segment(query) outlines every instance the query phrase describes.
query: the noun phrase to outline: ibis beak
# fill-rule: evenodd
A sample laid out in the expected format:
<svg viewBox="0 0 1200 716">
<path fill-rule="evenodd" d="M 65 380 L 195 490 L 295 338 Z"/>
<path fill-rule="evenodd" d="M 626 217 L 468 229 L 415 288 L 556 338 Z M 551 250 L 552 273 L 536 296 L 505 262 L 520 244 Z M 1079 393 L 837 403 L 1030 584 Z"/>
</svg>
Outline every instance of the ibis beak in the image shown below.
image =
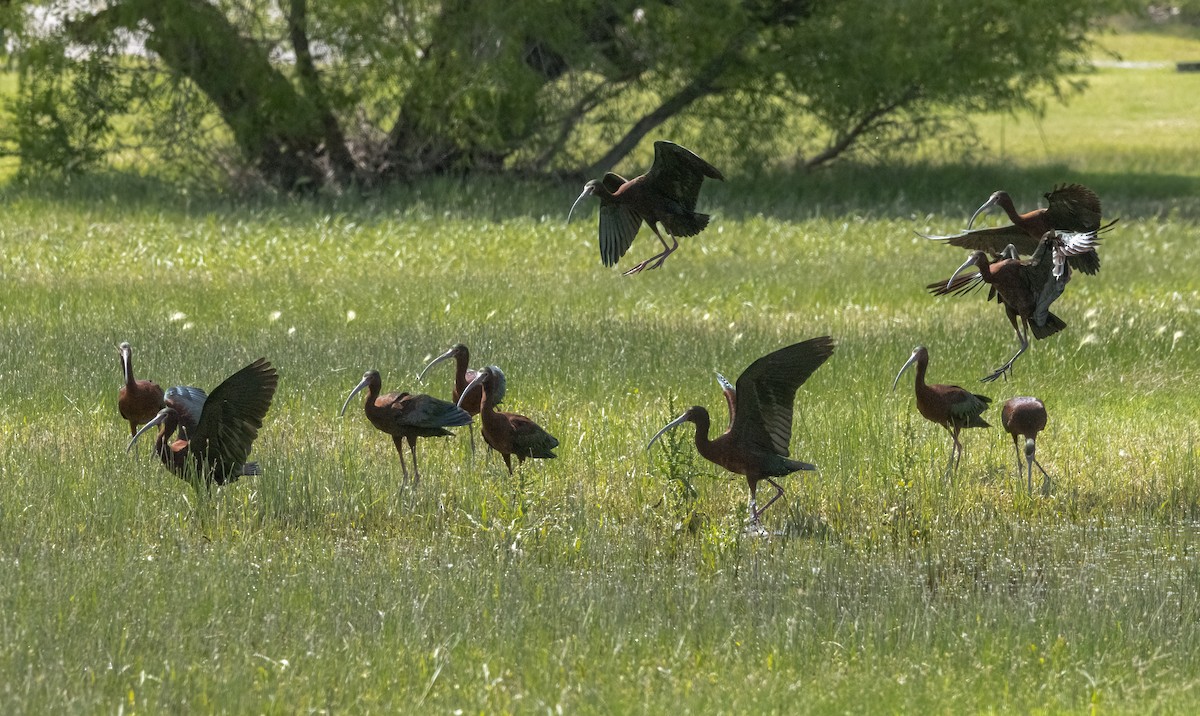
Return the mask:
<svg viewBox="0 0 1200 716">
<path fill-rule="evenodd" d="M 169 408 L 164 408 L 157 413 L 155 417 L 134 434 L 127 445 L 127 453 L 131 450 L 135 442 L 145 433 L 151 429 L 161 424 L 166 418 Z"/>
<path fill-rule="evenodd" d="M 339 413 L 339 417 L 343 416 L 346 409 L 351 399 L 359 392 L 368 385 L 368 379 L 364 376 L 363 380 L 353 389 L 346 399 Z"/>
<path fill-rule="evenodd" d="M 594 186 L 589 183 L 583 190 L 572 206 L 568 216 L 567 222 L 569 223 L 574 210 L 580 202 L 586 197 L 590 195 L 594 192 Z"/>
<path fill-rule="evenodd" d="M 893 391 L 895 391 L 899 378 L 917 359 L 917 353 L 915 350 L 906 363 L 902 367 L 895 377 L 893 384 Z"/>
<path fill-rule="evenodd" d="M 964 270 L 972 265 L 976 259 L 973 253 L 972 256 L 955 271 L 947 282 L 946 288 L 948 290 L 953 283 L 955 278 Z"/>
<path fill-rule="evenodd" d="M 463 401 L 467 395 L 477 384 L 481 383 L 488 374 L 481 371 L 464 389 L 459 399 L 456 404 L 461 409 Z"/>
<path fill-rule="evenodd" d="M 453 356 L 454 352 L 453 348 L 435 358 L 428 363 L 418 376 L 418 381 L 422 380 L 427 371 L 437 364 Z"/>
<path fill-rule="evenodd" d="M 973 223 L 978 216 L 985 211 L 996 204 L 996 194 L 993 194 L 989 199 L 974 212 L 969 221 L 967 226 L 967 230 L 971 230 Z"/>
<path fill-rule="evenodd" d="M 130 377 L 131 370 L 130 366 L 131 362 L 131 345 L 127 342 L 122 342 L 119 347 L 120 357 L 124 378 L 128 383 Z"/>
<path fill-rule="evenodd" d="M 682 424 L 687 421 L 688 413 L 686 412 L 672 421 L 658 431 L 652 438 L 647 445 L 646 449 L 649 450 L 652 446 L 665 432 Z"/>
</svg>

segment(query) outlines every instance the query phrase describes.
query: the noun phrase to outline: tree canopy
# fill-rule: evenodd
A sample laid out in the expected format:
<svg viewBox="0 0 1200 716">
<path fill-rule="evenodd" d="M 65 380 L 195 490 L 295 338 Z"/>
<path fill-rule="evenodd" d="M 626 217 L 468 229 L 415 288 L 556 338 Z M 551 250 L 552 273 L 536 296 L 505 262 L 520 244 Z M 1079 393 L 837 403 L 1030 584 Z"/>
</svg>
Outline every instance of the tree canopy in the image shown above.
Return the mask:
<svg viewBox="0 0 1200 716">
<path fill-rule="evenodd" d="M 252 172 L 284 191 L 367 184 L 447 172 L 499 172 L 593 176 L 612 168 L 648 136 L 668 134 L 727 166 L 779 163 L 816 167 L 856 153 L 896 151 L 912 142 L 939 134 L 972 111 L 1032 111 L 1078 90 L 1096 28 L 1114 6 L 1089 0 L 898 0 L 881 3 L 874 0 L 525 0 L 514 4 L 479 0 L 325 0 L 108 0 L 83 3 L 64 1 L 0 4 L 0 25 L 14 36 L 20 81 L 18 95 L 6 105 L 8 133 L 0 137 L 28 170 L 83 171 L 113 156 L 144 156 L 191 171 Z"/>
</svg>

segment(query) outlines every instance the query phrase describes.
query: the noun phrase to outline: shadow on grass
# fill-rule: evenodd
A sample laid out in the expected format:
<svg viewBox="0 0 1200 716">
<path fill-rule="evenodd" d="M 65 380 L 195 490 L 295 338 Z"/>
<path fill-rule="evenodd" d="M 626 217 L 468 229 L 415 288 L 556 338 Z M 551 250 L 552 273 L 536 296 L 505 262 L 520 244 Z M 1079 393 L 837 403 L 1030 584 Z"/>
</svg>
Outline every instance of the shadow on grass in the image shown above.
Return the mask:
<svg viewBox="0 0 1200 716">
<path fill-rule="evenodd" d="M 994 191 L 1001 188 L 1011 193 L 1021 211 L 1045 205 L 1042 195 L 1059 183 L 1081 183 L 1094 189 L 1103 199 L 1106 216 L 1134 218 L 1166 217 L 1189 220 L 1200 219 L 1200 177 L 1178 174 L 1073 172 L 1059 163 L 1031 168 L 1013 168 L 992 164 L 946 164 L 871 165 L 846 163 L 813 172 L 797 170 L 765 171 L 755 176 L 732 177 L 726 182 L 706 182 L 698 208 L 726 218 L 742 220 L 756 215 L 787 221 L 846 215 L 876 218 L 923 216 L 929 214 L 968 215 Z M 363 218 L 465 217 L 496 221 L 525 218 L 563 221 L 580 188 L 566 181 L 519 179 L 500 176 L 436 177 L 367 191 L 299 197 L 269 193 L 242 193 L 196 190 L 143 175 L 111 171 L 62 181 L 45 178 L 10 182 L 0 188 L 0 201 L 8 205 L 23 201 L 94 211 L 174 213 L 184 217 L 220 213 L 251 215 L 270 214 L 275 221 L 302 224 L 332 213 L 351 213 Z M 585 221 L 595 221 L 594 212 L 584 211 Z"/>
</svg>

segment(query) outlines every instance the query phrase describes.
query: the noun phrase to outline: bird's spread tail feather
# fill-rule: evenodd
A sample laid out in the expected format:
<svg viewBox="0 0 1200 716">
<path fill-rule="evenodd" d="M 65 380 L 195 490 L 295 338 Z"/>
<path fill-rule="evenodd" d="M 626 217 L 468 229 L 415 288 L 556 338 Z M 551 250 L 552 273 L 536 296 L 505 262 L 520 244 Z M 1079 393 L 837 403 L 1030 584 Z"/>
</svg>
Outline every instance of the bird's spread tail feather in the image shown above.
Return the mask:
<svg viewBox="0 0 1200 716">
<path fill-rule="evenodd" d="M 663 222 L 669 232 L 676 237 L 689 237 L 697 234 L 706 228 L 710 220 L 710 215 L 696 212 L 688 212 L 672 216 Z"/>
<path fill-rule="evenodd" d="M 1067 324 L 1060 318 L 1054 314 L 1048 312 L 1044 325 L 1036 323 L 1031 323 L 1030 326 L 1035 339 L 1042 339 L 1050 336 L 1066 328 Z"/>
</svg>

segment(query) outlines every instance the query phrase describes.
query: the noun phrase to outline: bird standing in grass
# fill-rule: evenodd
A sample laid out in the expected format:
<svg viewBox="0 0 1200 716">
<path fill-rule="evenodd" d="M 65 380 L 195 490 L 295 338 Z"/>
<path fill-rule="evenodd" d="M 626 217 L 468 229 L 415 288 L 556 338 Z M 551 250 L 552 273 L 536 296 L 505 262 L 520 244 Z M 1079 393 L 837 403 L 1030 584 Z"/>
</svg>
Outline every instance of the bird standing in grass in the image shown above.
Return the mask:
<svg viewBox="0 0 1200 716">
<path fill-rule="evenodd" d="M 927 385 L 925 380 L 930 354 L 925 346 L 916 346 L 910 357 L 897 374 L 893 384 L 894 392 L 900 377 L 911 365 L 916 364 L 915 385 L 916 402 L 918 410 L 924 418 L 947 429 L 952 437 L 952 452 L 944 474 L 947 478 L 957 466 L 963 449 L 958 435 L 963 428 L 986 428 L 990 426 L 981 416 L 991 402 L 991 398 L 971 392 L 957 385 L 937 384 Z"/>
<path fill-rule="evenodd" d="M 1050 490 L 1050 477 L 1036 459 L 1036 440 L 1038 433 L 1045 429 L 1048 419 L 1046 408 L 1042 401 L 1035 397 L 1019 396 L 1010 399 L 1003 404 L 1001 418 L 1003 428 L 1011 435 L 1017 455 L 1018 475 L 1021 470 L 1021 450 L 1018 443 L 1018 438 L 1024 438 L 1024 452 L 1027 470 L 1027 488 L 1032 495 L 1032 469 L 1035 464 L 1043 474 L 1042 495 L 1048 497 Z"/>
<path fill-rule="evenodd" d="M 695 447 L 703 457 L 733 473 L 745 476 L 749 490 L 749 511 L 752 524 L 759 524 L 762 513 L 784 494 L 783 488 L 772 478 L 785 476 L 799 470 L 817 470 L 813 464 L 790 459 L 789 448 L 796 390 L 833 354 L 835 345 L 831 337 L 823 336 L 781 348 L 755 361 L 739 376 L 735 389 L 728 387 L 728 381 L 721 380 L 732 418 L 730 428 L 715 439 L 709 439 L 710 417 L 705 407 L 693 406 L 658 431 L 647 445 L 647 450 L 667 431 L 686 422 L 695 423 Z M 776 494 L 759 509 L 756 500 L 758 483 L 764 480 L 776 488 Z"/>
<path fill-rule="evenodd" d="M 454 386 L 452 392 L 452 401 L 472 416 L 479 415 L 482 408 L 482 400 L 483 390 L 481 386 L 477 386 L 468 393 L 466 389 L 477 376 L 478 372 L 469 368 L 470 354 L 468 347 L 459 342 L 429 362 L 418 376 L 418 380 L 422 380 L 427 371 L 437 364 L 451 358 L 455 358 L 455 367 Z M 505 394 L 506 382 L 503 374 L 496 366 L 492 366 L 498 373 L 492 389 L 497 403 L 502 402 Z M 474 451 L 473 424 L 467 424 L 472 449 Z M 460 400 L 465 395 L 465 400 Z"/>
<path fill-rule="evenodd" d="M 260 474 L 259 465 L 246 461 L 270 405 L 278 383 L 278 373 L 265 358 L 260 358 L 232 375 L 205 397 L 199 392 L 202 402 L 178 402 L 173 398 L 144 426 L 129 441 L 127 452 L 142 434 L 156 426 L 160 427 L 154 448 L 166 467 L 195 485 L 214 483 L 220 485 L 236 481 L 239 477 Z M 200 407 L 199 419 L 185 410 L 184 406 Z M 170 438 L 178 428 L 180 437 L 173 442 Z"/>
<path fill-rule="evenodd" d="M 405 483 L 409 479 L 402 444 L 407 440 L 413 463 L 413 485 L 419 483 L 420 478 L 415 447 L 417 437 L 439 437 L 453 435 L 445 428 L 466 425 L 473 420 L 468 413 L 452 403 L 423 394 L 411 394 L 404 392 L 381 395 L 381 376 L 377 370 L 368 370 L 346 399 L 338 416 L 343 415 L 351 399 L 364 388 L 368 390 L 364 405 L 364 413 L 375 428 L 391 436 L 400 459 Z"/>
<path fill-rule="evenodd" d="M 118 407 L 120 415 L 130 423 L 131 436 L 137 434 L 138 426 L 152 420 L 164 405 L 164 391 L 159 385 L 149 380 L 137 380 L 134 376 L 131 345 L 127 342 L 122 342 L 119 347 L 124 383 L 118 393 Z"/>
<path fill-rule="evenodd" d="M 466 399 L 471 389 L 477 386 L 483 390 L 483 405 L 480 414 L 481 432 L 488 445 L 502 455 L 508 471 L 512 475 L 511 457 L 516 456 L 521 464 L 527 458 L 543 458 L 548 459 L 557 457 L 553 451 L 559 445 L 559 441 L 531 419 L 523 415 L 496 410 L 496 386 L 502 384 L 503 376 L 495 366 L 487 366 L 481 370 L 460 399 L 460 403 Z"/>
</svg>

